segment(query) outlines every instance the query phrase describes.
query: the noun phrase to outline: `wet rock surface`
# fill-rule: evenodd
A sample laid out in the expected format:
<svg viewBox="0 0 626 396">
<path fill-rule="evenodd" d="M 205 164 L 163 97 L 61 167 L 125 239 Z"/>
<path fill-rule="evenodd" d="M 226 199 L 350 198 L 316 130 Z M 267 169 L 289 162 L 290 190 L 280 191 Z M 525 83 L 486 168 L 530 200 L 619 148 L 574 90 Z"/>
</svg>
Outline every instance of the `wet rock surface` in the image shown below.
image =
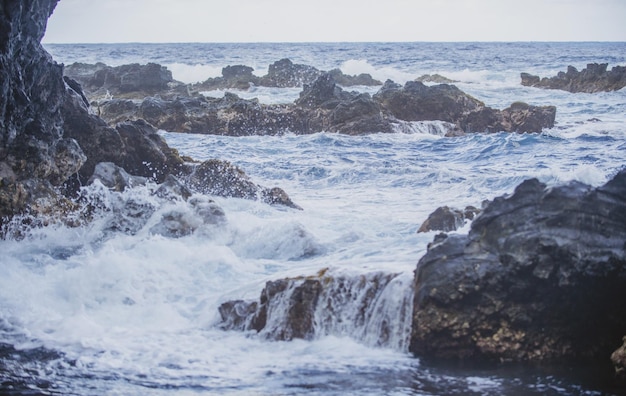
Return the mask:
<svg viewBox="0 0 626 396">
<path fill-rule="evenodd" d="M 574 66 L 569 66 L 566 72 L 560 72 L 554 77 L 541 77 L 525 73 L 521 73 L 521 85 L 549 89 L 557 89 L 575 93 L 580 92 L 591 93 L 613 91 L 619 90 L 626 86 L 626 66 L 615 66 L 611 70 L 607 70 L 608 64 L 589 63 L 585 69 L 578 71 Z"/>
<path fill-rule="evenodd" d="M 454 231 L 464 226 L 467 220 L 473 220 L 475 216 L 480 213 L 480 209 L 472 206 L 468 206 L 463 210 L 444 206 L 438 208 L 432 213 L 428 217 L 421 225 L 417 232 L 419 233 L 433 231 L 441 231 L 445 232 Z"/>
<path fill-rule="evenodd" d="M 355 135 L 360 134 L 398 131 L 406 122 L 425 121 L 444 121 L 450 125 L 449 135 L 477 132 L 539 132 L 554 125 L 556 110 L 555 106 L 533 106 L 518 102 L 503 110 L 492 109 L 454 86 L 446 84 L 427 86 L 420 82 L 408 82 L 403 86 L 388 80 L 375 95 L 347 91 L 340 86 L 332 73 L 323 73 L 310 84 L 305 84 L 299 98 L 290 104 L 263 104 L 255 99 L 243 99 L 232 93 L 227 93 L 221 98 L 178 96 L 172 100 L 161 97 L 148 97 L 140 99 L 113 99 L 96 102 L 99 115 L 112 124 L 125 120 L 144 119 L 157 128 L 175 132 L 187 132 L 236 136 L 259 135 L 274 135 L 288 132 L 304 134 L 326 131 Z"/>
<path fill-rule="evenodd" d="M 317 275 L 302 277 L 281 279 L 267 282 L 258 301 L 231 300 L 222 304 L 219 309 L 222 320 L 218 327 L 226 330 L 255 331 L 267 339 L 276 340 L 311 339 L 330 334 L 343 336 L 352 335 L 374 346 L 385 346 L 402 347 L 398 344 L 405 338 L 409 323 L 403 323 L 403 318 L 410 319 L 410 313 L 405 310 L 410 304 L 410 295 L 399 274 L 379 272 L 375 272 L 358 275 L 333 275 L 328 273 L 328 269 L 323 269 Z"/>
<path fill-rule="evenodd" d="M 495 198 L 473 222 L 468 235 L 439 236 L 419 262 L 415 274 L 415 292 L 413 326 L 410 350 L 418 355 L 431 358 L 493 360 L 500 361 L 607 360 L 626 330 L 626 250 L 626 171 L 622 171 L 605 185 L 595 189 L 577 182 L 550 188 L 534 179 L 523 182 L 511 196 Z"/>
<path fill-rule="evenodd" d="M 104 95 L 147 95 L 167 91 L 174 95 L 187 94 L 187 88 L 172 80 L 171 72 L 158 64 L 128 65 L 113 68 L 102 64 L 92 65 L 77 64 L 70 68 L 75 79 L 63 75 L 63 66 L 56 63 L 40 44 L 45 31 L 47 20 L 59 0 L 27 0 L 7 3 L 0 8 L 0 227 L 15 215 L 28 212 L 32 216 L 40 216 L 42 223 L 66 218 L 67 212 L 78 207 L 71 199 L 77 195 L 80 187 L 92 180 L 99 164 L 108 163 L 95 177 L 109 181 L 111 190 L 123 190 L 141 178 L 163 184 L 171 175 L 183 180 L 193 169 L 165 141 L 153 126 L 139 118 L 109 125 L 91 107 L 81 84 Z M 284 191 L 255 185 L 257 193 L 244 195 L 250 199 L 260 199 L 273 204 L 287 204 L 296 208 Z M 134 108 L 131 101 L 119 103 L 118 112 Z M 155 112 L 155 106 L 146 106 L 146 113 Z M 240 175 L 240 179 L 231 179 L 235 184 L 248 177 Z"/>
</svg>

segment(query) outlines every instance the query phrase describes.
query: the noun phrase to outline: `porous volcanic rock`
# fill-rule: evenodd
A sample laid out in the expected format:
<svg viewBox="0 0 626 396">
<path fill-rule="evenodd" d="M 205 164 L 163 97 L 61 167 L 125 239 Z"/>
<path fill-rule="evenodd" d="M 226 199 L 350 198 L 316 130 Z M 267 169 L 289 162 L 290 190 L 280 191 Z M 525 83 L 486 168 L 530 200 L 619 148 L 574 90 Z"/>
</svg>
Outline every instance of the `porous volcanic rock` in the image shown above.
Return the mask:
<svg viewBox="0 0 626 396">
<path fill-rule="evenodd" d="M 420 260 L 415 273 L 415 293 L 413 327 L 410 350 L 419 356 L 437 358 L 511 361 L 602 360 L 606 362 L 626 331 L 626 209 L 626 169 L 597 189 L 578 182 L 549 188 L 535 179 L 527 180 L 517 187 L 512 195 L 495 198 L 473 222 L 468 235 L 439 236 Z"/>
<path fill-rule="evenodd" d="M 40 43 L 45 31 L 47 20 L 59 0 L 25 0 L 4 3 L 0 7 L 0 226 L 7 223 L 14 215 L 28 212 L 33 219 L 41 214 L 41 225 L 48 221 L 44 217 L 66 219 L 67 211 L 76 209 L 77 204 L 70 199 L 90 180 L 98 163 L 108 162 L 121 168 L 130 175 L 148 178 L 159 183 L 166 181 L 170 175 L 183 175 L 191 170 L 174 149 L 170 148 L 155 128 L 142 120 L 136 119 L 110 126 L 97 115 L 90 106 L 79 82 L 63 74 L 63 66 L 56 64 Z M 93 66 L 77 65 L 75 75 L 98 90 L 107 90 L 121 94 L 132 92 L 160 92 L 164 89 L 175 90 L 176 83 L 171 80 L 171 73 L 158 64 L 135 65 L 113 68 L 101 65 Z M 261 188 L 258 198 L 273 203 L 287 202 L 288 197 L 281 189 Z"/>
<path fill-rule="evenodd" d="M 607 70 L 608 64 L 589 63 L 585 69 L 578 71 L 574 66 L 568 66 L 567 72 L 559 72 L 557 76 L 540 78 L 539 76 L 532 75 L 528 73 L 521 73 L 521 85 L 550 89 L 556 89 L 568 91 L 574 93 L 580 92 L 591 93 L 613 91 L 619 90 L 626 86 L 626 66 L 615 66 L 609 71 Z"/>
</svg>

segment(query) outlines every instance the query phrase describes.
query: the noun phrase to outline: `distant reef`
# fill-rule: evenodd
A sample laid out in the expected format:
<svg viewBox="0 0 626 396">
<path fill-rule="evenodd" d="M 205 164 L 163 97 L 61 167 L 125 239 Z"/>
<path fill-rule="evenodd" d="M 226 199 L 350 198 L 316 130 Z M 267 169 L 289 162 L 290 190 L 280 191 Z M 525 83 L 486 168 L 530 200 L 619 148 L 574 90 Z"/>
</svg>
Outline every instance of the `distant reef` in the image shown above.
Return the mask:
<svg viewBox="0 0 626 396">
<path fill-rule="evenodd" d="M 626 67 L 622 66 L 615 66 L 611 70 L 607 70 L 608 64 L 589 63 L 585 69 L 578 71 L 574 66 L 569 66 L 566 72 L 559 72 L 556 77 L 544 78 L 526 73 L 521 73 L 521 85 L 549 89 L 556 89 L 576 93 L 580 92 L 589 93 L 604 92 L 620 90 L 626 86 Z"/>
<path fill-rule="evenodd" d="M 187 132 L 238 136 L 247 135 L 273 135 L 287 132 L 305 134 L 325 131 L 355 135 L 368 133 L 401 131 L 411 128 L 411 122 L 443 121 L 449 136 L 478 132 L 539 132 L 554 125 L 556 110 L 555 106 L 533 106 L 518 101 L 504 110 L 493 109 L 452 85 L 442 84 L 429 86 L 419 81 L 409 81 L 403 86 L 387 80 L 375 95 L 345 90 L 350 84 L 373 85 L 380 84 L 368 75 L 346 76 L 338 70 L 322 72 L 309 66 L 293 64 L 289 59 L 283 59 L 270 65 L 268 75 L 256 78 L 249 66 L 228 66 L 223 69 L 222 76 L 199 84 L 186 84 L 173 80 L 170 72 L 163 66 L 152 63 L 145 65 L 134 64 L 112 67 L 101 64 L 92 65 L 75 63 L 65 68 L 65 75 L 80 82 L 93 106 L 101 117 L 112 124 L 127 120 L 143 119 L 155 127 L 173 132 Z M 229 92 L 217 99 L 200 94 L 208 90 L 233 88 L 247 89 L 251 83 L 277 87 L 303 86 L 299 98 L 290 104 L 266 105 L 255 99 L 247 100 Z"/>
</svg>

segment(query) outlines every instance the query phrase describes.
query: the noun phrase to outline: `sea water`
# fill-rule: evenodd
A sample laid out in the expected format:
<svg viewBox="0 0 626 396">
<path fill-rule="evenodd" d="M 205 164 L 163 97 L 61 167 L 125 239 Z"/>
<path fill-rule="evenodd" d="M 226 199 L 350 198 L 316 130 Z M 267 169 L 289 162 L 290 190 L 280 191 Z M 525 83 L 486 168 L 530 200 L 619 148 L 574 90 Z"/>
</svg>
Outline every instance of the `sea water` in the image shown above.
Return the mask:
<svg viewBox="0 0 626 396">
<path fill-rule="evenodd" d="M 626 90 L 586 95 L 520 86 L 520 71 L 550 77 L 572 65 L 580 69 L 592 62 L 626 65 L 626 43 L 326 43 L 322 44 L 107 44 L 45 45 L 58 63 L 101 62 L 111 65 L 157 62 L 171 69 L 174 79 L 190 83 L 221 75 L 221 67 L 238 64 L 253 66 L 257 75 L 266 75 L 268 66 L 283 57 L 324 70 L 339 68 L 346 74 L 370 73 L 374 78 L 402 83 L 435 72 L 457 81 L 455 85 L 490 106 L 501 109 L 516 101 L 557 106 L 556 127 L 532 134 L 493 133 L 444 138 L 439 123 L 416 123 L 395 133 L 347 136 L 324 132 L 308 135 L 230 137 L 160 131 L 169 144 L 182 154 L 201 160 L 220 158 L 241 167 L 258 185 L 282 187 L 303 210 L 289 209 L 241 199 L 210 197 L 225 210 L 225 223 L 205 225 L 186 237 L 172 238 L 151 232 L 162 214 L 171 209 L 190 211 L 188 203 L 156 201 L 153 184 L 121 193 L 110 192 L 97 183 L 84 189 L 83 195 L 101 208 L 93 222 L 77 228 L 57 226 L 18 230 L 15 237 L 0 241 L 0 393 L 83 395 L 391 395 L 610 394 L 609 379 L 589 368 L 513 366 L 475 367 L 426 363 L 408 353 L 412 272 L 435 233 L 415 233 L 428 214 L 443 205 L 464 208 L 510 192 L 524 179 L 537 178 L 550 186 L 575 180 L 599 187 L 624 167 L 626 156 Z M 340 321 L 327 318 L 312 341 L 273 342 L 254 332 L 223 331 L 217 328 L 219 304 L 232 299 L 257 299 L 267 280 L 313 275 L 323 270 L 332 277 L 370 277 L 383 273 L 395 276 L 381 292 L 367 324 L 352 323 L 355 308 L 346 303 Z M 298 97 L 300 89 L 253 88 L 249 91 L 233 91 L 244 98 L 257 97 L 264 103 L 288 103 Z M 394 333 L 381 342 L 375 321 L 393 322 Z M 152 213 L 140 222 L 123 210 L 129 207 L 152 208 Z M 377 88 L 352 87 L 346 89 L 374 93 Z M 225 92 L 209 91 L 206 96 L 220 96 Z M 125 232 L 112 225 L 126 224 Z"/>
</svg>

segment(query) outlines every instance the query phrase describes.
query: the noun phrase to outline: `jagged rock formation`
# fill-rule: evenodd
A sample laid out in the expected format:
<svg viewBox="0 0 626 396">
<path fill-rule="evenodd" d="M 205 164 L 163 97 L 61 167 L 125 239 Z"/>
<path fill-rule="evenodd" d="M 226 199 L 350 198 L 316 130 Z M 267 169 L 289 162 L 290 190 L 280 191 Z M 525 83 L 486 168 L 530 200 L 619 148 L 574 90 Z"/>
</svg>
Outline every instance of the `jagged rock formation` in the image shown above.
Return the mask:
<svg viewBox="0 0 626 396">
<path fill-rule="evenodd" d="M 311 339 L 325 335 L 351 336 L 370 345 L 391 347 L 402 349 L 405 345 L 410 327 L 410 307 L 412 294 L 409 287 L 410 278 L 398 274 L 377 272 L 351 276 L 343 275 L 331 275 L 327 268 L 313 276 L 281 279 L 267 282 L 258 301 L 248 301 L 236 300 L 223 303 L 219 309 L 222 320 L 219 326 L 227 330 L 255 330 L 263 337 L 274 340 Z"/>
<path fill-rule="evenodd" d="M 494 199 L 473 222 L 468 235 L 439 235 L 418 264 L 415 274 L 415 293 L 413 327 L 410 350 L 420 356 L 435 358 L 470 359 L 505 361 L 529 361 L 574 359 L 607 361 L 626 330 L 626 171 L 622 171 L 605 185 L 595 189 L 576 181 L 550 189 L 535 179 L 524 181 L 511 196 Z"/>
<path fill-rule="evenodd" d="M 144 177 L 162 183 L 174 175 L 181 177 L 192 174 L 197 164 L 186 163 L 164 140 L 151 125 L 140 119 L 122 123 L 112 127 L 93 113 L 78 81 L 63 76 L 63 67 L 55 63 L 40 43 L 45 31 L 47 20 L 59 0 L 26 0 L 0 4 L 0 227 L 13 215 L 27 212 L 45 224 L 44 217 L 64 219 L 66 212 L 77 209 L 77 204 L 68 198 L 77 193 L 79 187 L 89 182 L 98 164 L 104 162 L 113 164 L 134 176 Z M 99 77 L 92 83 L 100 89 L 118 88 L 120 92 L 141 90 L 152 93 L 171 86 L 171 74 L 158 65 L 151 64 L 146 66 L 132 65 L 114 70 L 103 66 L 94 73 Z M 258 192 L 244 197 L 296 207 L 279 188 L 270 189 L 254 185 Z M 235 172 L 244 182 L 252 184 L 241 170 Z M 92 71 L 84 66 L 81 73 L 86 76 Z M 234 167 L 225 162 L 221 168 L 228 170 Z M 238 182 L 229 172 L 229 181 Z"/>
<path fill-rule="evenodd" d="M 545 77 L 544 78 L 526 73 L 521 73 L 521 84 L 527 86 L 551 89 L 556 89 L 568 91 L 574 93 L 581 92 L 590 93 L 619 90 L 626 86 L 626 67 L 622 66 L 615 66 L 609 71 L 607 71 L 608 64 L 589 63 L 587 67 L 579 72 L 574 66 L 568 66 L 567 72 L 560 72 L 554 77 L 549 78 Z"/>
<path fill-rule="evenodd" d="M 292 104 L 270 105 L 261 104 L 256 100 L 246 100 L 228 92 L 223 98 L 187 97 L 182 96 L 169 100 L 153 97 L 146 98 L 140 103 L 131 100 L 117 99 L 101 102 L 98 108 L 100 115 L 110 122 L 141 118 L 158 128 L 176 132 L 189 132 L 238 136 L 276 134 L 288 132 L 304 134 L 324 131 L 348 134 L 359 134 L 396 131 L 408 122 L 442 120 L 451 126 L 448 134 L 457 135 L 467 132 L 539 132 L 544 128 L 551 128 L 554 124 L 556 108 L 552 106 L 532 106 L 518 102 L 501 111 L 491 108 L 452 85 L 438 85 L 429 87 L 420 82 L 408 82 L 403 87 L 388 80 L 373 98 L 369 94 L 345 91 L 337 84 L 331 73 L 321 74 L 312 84 L 305 86 L 298 99 Z"/>
<path fill-rule="evenodd" d="M 616 377 L 622 381 L 626 381 L 626 336 L 624 336 L 622 345 L 612 353 L 611 357 L 611 361 L 612 361 L 615 368 Z"/>
<path fill-rule="evenodd" d="M 473 220 L 475 216 L 480 213 L 480 209 L 473 206 L 468 206 L 463 210 L 453 208 L 446 206 L 437 208 L 433 213 L 431 213 L 428 217 L 421 225 L 417 232 L 419 233 L 433 231 L 441 231 L 445 232 L 454 231 L 463 226 L 467 220 Z"/>
</svg>

